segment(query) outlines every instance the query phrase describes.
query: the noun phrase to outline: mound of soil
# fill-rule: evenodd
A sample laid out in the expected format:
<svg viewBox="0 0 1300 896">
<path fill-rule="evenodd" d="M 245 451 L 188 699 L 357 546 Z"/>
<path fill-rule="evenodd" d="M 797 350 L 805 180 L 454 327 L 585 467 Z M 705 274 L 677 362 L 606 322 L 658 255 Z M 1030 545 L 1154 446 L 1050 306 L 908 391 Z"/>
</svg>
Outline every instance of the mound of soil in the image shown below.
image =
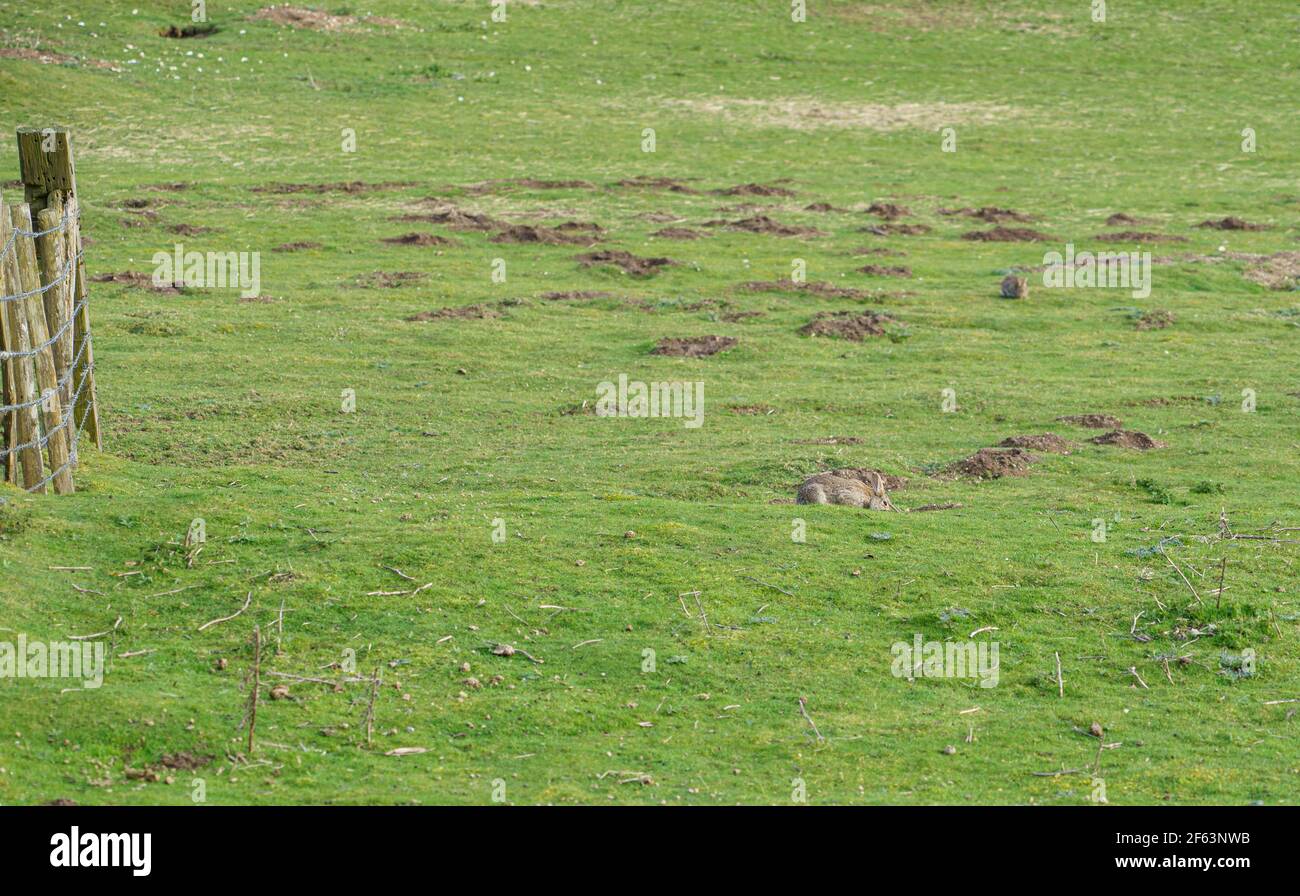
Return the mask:
<svg viewBox="0 0 1300 896">
<path fill-rule="evenodd" d="M 1159 234 L 1151 232 L 1139 231 L 1120 231 L 1116 232 L 1099 234 L 1094 238 L 1101 241 L 1116 243 L 1122 242 L 1157 243 L 1163 242 L 1168 243 L 1186 243 L 1187 239 L 1180 236 Z"/>
<path fill-rule="evenodd" d="M 1042 433 L 1044 434 L 1013 436 L 999 442 L 997 447 L 1008 448 L 1018 448 L 1035 451 L 1058 454 L 1070 454 L 1069 444 L 1062 438 L 1052 433 Z"/>
<path fill-rule="evenodd" d="M 341 192 L 349 194 L 360 194 L 372 192 L 402 189 L 417 185 L 413 182 L 392 182 L 370 183 L 359 181 L 320 183 L 274 183 L 253 187 L 252 191 L 256 193 L 278 194 L 276 195 L 303 193 L 321 194 L 329 192 Z"/>
<path fill-rule="evenodd" d="M 123 284 L 134 288 L 147 289 L 167 295 L 180 295 L 179 289 L 184 288 L 185 284 L 179 281 L 171 285 L 158 286 L 154 284 L 151 275 L 134 271 L 123 271 L 125 272 L 99 274 L 91 277 L 91 282 L 102 283 L 114 283 Z"/>
<path fill-rule="evenodd" d="M 810 204 L 804 207 L 804 211 L 820 213 L 845 213 L 849 210 L 839 208 L 834 206 L 829 203 L 821 202 Z"/>
<path fill-rule="evenodd" d="M 1057 416 L 1056 421 L 1087 428 L 1117 429 L 1122 426 L 1122 421 L 1112 415 L 1092 413 L 1088 414 Z"/>
<path fill-rule="evenodd" d="M 1038 457 L 1018 447 L 1011 447 L 1001 449 L 989 448 L 981 449 L 972 456 L 956 462 L 945 468 L 948 473 L 980 479 L 992 479 L 1008 476 L 1022 475 L 1027 472 L 1030 465 L 1038 461 Z"/>
<path fill-rule="evenodd" d="M 720 320 L 733 323 L 764 316 L 764 312 L 758 311 L 738 311 L 724 313 L 720 315 Z"/>
<path fill-rule="evenodd" d="M 874 225 L 862 228 L 857 232 L 863 232 L 881 236 L 892 236 L 896 235 L 909 236 L 922 235 L 931 232 L 931 228 L 927 225 L 921 224 L 908 224 L 886 223 L 879 225 Z"/>
<path fill-rule="evenodd" d="M 22 47 L 0 47 L 0 58 L 16 59 L 20 60 L 33 61 L 48 65 L 82 65 L 92 68 L 105 69 L 119 73 L 121 69 L 106 61 L 90 59 L 80 59 L 74 56 L 47 50 L 40 50 Z M 17 186 L 22 186 L 21 181 Z"/>
<path fill-rule="evenodd" d="M 779 186 L 754 183 L 746 183 L 724 189 L 713 191 L 719 195 L 736 196 L 794 197 L 795 192 Z"/>
<path fill-rule="evenodd" d="M 813 475 L 804 481 L 797 490 L 796 504 L 835 504 L 881 511 L 896 511 L 887 493 L 889 487 L 885 476 L 876 471 L 860 469 L 840 469 Z"/>
<path fill-rule="evenodd" d="M 503 309 L 523 304 L 518 300 L 506 300 L 501 302 L 485 303 L 421 312 L 403 319 L 409 322 L 424 322 L 444 320 L 493 319 L 501 317 Z"/>
<path fill-rule="evenodd" d="M 650 235 L 660 238 L 675 240 L 692 240 L 701 238 L 705 235 L 698 231 L 687 228 L 671 227 L 660 230 Z"/>
<path fill-rule="evenodd" d="M 787 278 L 774 281 L 750 281 L 739 284 L 737 288 L 751 292 L 785 291 L 810 293 L 819 297 L 861 299 L 870 298 L 872 294 L 859 289 L 837 286 L 821 281 L 796 282 Z"/>
<path fill-rule="evenodd" d="M 1142 331 L 1167 328 L 1174 323 L 1175 319 L 1173 313 L 1166 310 L 1151 310 L 1143 313 L 1135 319 L 1134 325 L 1137 330 Z"/>
<path fill-rule="evenodd" d="M 863 341 L 868 337 L 886 336 L 885 324 L 898 322 L 891 315 L 870 311 L 863 312 L 843 311 L 840 312 L 820 312 L 806 325 L 800 329 L 800 333 L 809 336 L 821 336 L 846 339 L 852 341 Z"/>
<path fill-rule="evenodd" d="M 677 180 L 665 177 L 639 176 L 618 181 L 613 186 L 631 189 L 653 189 L 686 194 L 694 194 L 698 192 Z"/>
<path fill-rule="evenodd" d="M 596 222 L 591 222 L 573 221 L 571 220 L 555 225 L 554 229 L 561 232 L 570 233 L 587 233 L 598 234 L 604 232 L 604 228 Z"/>
<path fill-rule="evenodd" d="M 1029 294 L 1028 282 L 1026 278 L 1012 275 L 1008 275 L 1001 280 L 1000 289 L 1000 293 L 1003 298 L 1027 298 Z"/>
<path fill-rule="evenodd" d="M 999 226 L 987 231 L 974 231 L 963 234 L 962 238 L 966 240 L 988 242 L 1022 242 L 1049 241 L 1053 238 L 1036 230 L 1025 228 L 1008 228 Z"/>
<path fill-rule="evenodd" d="M 889 249 L 882 247 L 861 247 L 853 250 L 850 254 L 857 256 L 901 257 L 906 257 L 907 253 L 902 251 Z"/>
<path fill-rule="evenodd" d="M 556 229 L 529 225 L 509 225 L 489 239 L 492 243 L 532 243 L 556 245 L 578 245 L 589 246 L 597 241 L 591 236 L 564 233 Z"/>
<path fill-rule="evenodd" d="M 1253 224 L 1232 215 L 1219 220 L 1206 220 L 1197 225 L 1198 228 L 1228 231 L 1260 231 L 1270 229 L 1265 225 Z"/>
<path fill-rule="evenodd" d="M 1165 443 L 1159 442 L 1142 432 L 1116 429 L 1089 440 L 1090 442 L 1100 445 L 1113 445 L 1125 448 L 1144 450 L 1165 447 Z"/>
<path fill-rule="evenodd" d="M 759 215 L 748 218 L 732 221 L 720 220 L 705 222 L 704 226 L 715 227 L 724 227 L 731 230 L 738 230 L 752 233 L 773 235 L 789 237 L 799 237 L 822 236 L 823 232 L 813 228 L 798 227 L 779 223 L 764 215 Z"/>
<path fill-rule="evenodd" d="M 612 298 L 615 294 L 604 291 L 586 290 L 584 291 L 556 291 L 544 293 L 539 297 L 543 300 L 548 301 L 581 300 L 590 300 Z"/>
<path fill-rule="evenodd" d="M 992 223 L 998 223 L 1004 221 L 1014 221 L 1024 223 L 1033 221 L 1034 217 L 1009 209 L 989 206 L 976 209 L 967 207 L 954 209 L 938 208 L 938 214 L 946 216 L 963 216 L 977 219 Z"/>
<path fill-rule="evenodd" d="M 642 258 L 622 250 L 609 250 L 600 252 L 588 253 L 576 256 L 576 260 L 585 267 L 601 264 L 611 264 L 619 267 L 627 274 L 634 276 L 649 276 L 657 273 L 660 268 L 679 264 L 675 261 L 665 257 Z"/>
<path fill-rule="evenodd" d="M 455 208 L 427 213 L 411 213 L 389 218 L 393 222 L 442 224 L 452 229 L 475 231 L 484 231 L 511 226 L 506 222 L 484 215 L 464 212 Z"/>
<path fill-rule="evenodd" d="M 1135 225 L 1142 223 L 1139 219 L 1131 216 L 1125 213 L 1116 213 L 1107 218 L 1106 222 L 1107 226 L 1112 226 Z"/>
<path fill-rule="evenodd" d="M 213 228 L 202 226 L 193 225 L 186 223 L 182 223 L 168 226 L 167 231 L 184 236 L 197 236 L 207 234 L 213 232 Z"/>
<path fill-rule="evenodd" d="M 518 187 L 537 190 L 590 189 L 596 189 L 596 185 L 589 181 L 576 179 L 572 180 L 544 180 L 529 178 L 508 178 L 491 180 L 465 185 L 460 189 L 473 194 L 485 194 L 501 188 Z"/>
<path fill-rule="evenodd" d="M 217 27 L 209 23 L 197 23 L 183 26 L 171 25 L 159 30 L 159 37 L 174 39 L 205 38 L 217 32 Z"/>
<path fill-rule="evenodd" d="M 272 249 L 271 251 L 285 253 L 309 250 L 322 248 L 322 244 L 317 242 L 307 241 L 298 241 L 282 244 Z"/>
<path fill-rule="evenodd" d="M 380 241 L 390 244 L 418 246 L 422 247 L 451 245 L 452 241 L 444 237 L 434 234 L 423 232 L 413 232 L 395 237 L 384 238 Z"/>
<path fill-rule="evenodd" d="M 874 202 L 865 210 L 869 214 L 873 214 L 888 220 L 892 220 L 906 216 L 911 216 L 912 213 L 910 209 L 891 203 L 884 203 Z"/>
<path fill-rule="evenodd" d="M 897 277 L 909 278 L 913 276 L 912 271 L 909 267 L 903 266 L 892 266 L 870 264 L 855 270 L 860 273 L 874 276 Z"/>
<path fill-rule="evenodd" d="M 735 346 L 738 342 L 734 337 L 711 336 L 680 338 L 662 338 L 650 354 L 667 356 L 696 358 L 710 356 Z"/>
</svg>

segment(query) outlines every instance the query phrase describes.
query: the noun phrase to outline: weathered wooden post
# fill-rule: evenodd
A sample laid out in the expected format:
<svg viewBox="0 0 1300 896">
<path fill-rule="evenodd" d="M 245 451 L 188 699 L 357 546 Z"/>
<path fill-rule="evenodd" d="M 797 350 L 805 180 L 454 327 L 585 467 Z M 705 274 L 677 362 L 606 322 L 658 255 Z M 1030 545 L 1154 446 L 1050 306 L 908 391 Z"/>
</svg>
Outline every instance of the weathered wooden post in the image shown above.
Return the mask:
<svg viewBox="0 0 1300 896">
<path fill-rule="evenodd" d="M 17 133 L 21 178 L 25 187 L 25 199 L 34 215 L 58 203 L 66 211 L 68 220 L 65 248 L 65 257 L 75 259 L 71 298 L 75 313 L 72 354 L 77 360 L 72 380 L 72 393 L 76 396 L 73 427 L 84 426 L 98 448 L 102 450 L 102 438 L 97 405 L 89 316 L 85 299 L 88 294 L 80 234 L 80 215 L 70 134 L 66 128 L 20 128 Z"/>
<path fill-rule="evenodd" d="M 39 434 L 39 425 L 33 369 L 27 356 L 10 359 L 14 390 L 14 403 L 25 405 L 15 411 L 17 424 L 12 430 L 10 449 L 22 444 L 20 455 L 23 486 L 29 490 L 45 490 L 40 484 L 44 476 Z M 9 246 L 4 263 L 4 288 L 5 350 L 20 353 L 28 352 L 32 344 L 24 300 L 19 298 L 27 289 L 19 262 L 22 237 L 15 233 L 15 222 L 19 220 L 18 210 L 5 207 L 0 199 L 0 246 Z"/>
</svg>

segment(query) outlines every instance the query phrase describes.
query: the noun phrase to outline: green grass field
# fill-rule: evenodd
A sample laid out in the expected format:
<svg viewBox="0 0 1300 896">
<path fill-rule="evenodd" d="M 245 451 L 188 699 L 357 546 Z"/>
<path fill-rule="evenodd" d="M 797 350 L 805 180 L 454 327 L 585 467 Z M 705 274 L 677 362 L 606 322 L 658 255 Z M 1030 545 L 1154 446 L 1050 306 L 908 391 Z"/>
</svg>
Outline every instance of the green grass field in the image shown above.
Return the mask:
<svg viewBox="0 0 1300 896">
<path fill-rule="evenodd" d="M 490 3 L 395 0 L 328 8 L 327 31 L 254 18 L 258 2 L 209 3 L 210 37 L 168 40 L 159 29 L 191 23 L 187 2 L 0 3 L 0 126 L 68 125 L 74 136 L 89 275 L 153 271 L 156 251 L 260 252 L 262 301 L 241 301 L 237 289 L 187 287 L 175 295 L 120 281 L 90 284 L 104 452 L 84 443 L 75 496 L 31 496 L 6 485 L 0 510 L 0 640 L 55 640 L 113 629 L 102 688 L 56 679 L 0 679 L 0 803 L 156 804 L 405 803 L 1014 803 L 1109 804 L 1295 803 L 1300 792 L 1300 718 L 1300 661 L 1300 301 L 1294 281 L 1300 244 L 1300 15 L 1292 2 L 1112 2 L 1100 23 L 1085 2 L 810 2 L 802 23 L 785 2 L 509 2 L 500 23 Z M 1164 234 L 1148 298 L 1123 289 L 1049 288 L 1032 272 L 1027 300 L 998 297 L 1007 269 L 1041 266 L 1046 251 L 1136 249 L 1118 230 Z M 910 480 L 889 495 L 900 509 L 959 502 L 959 509 L 907 514 L 793 503 L 803 478 L 832 468 L 874 468 Z M 705 423 L 596 416 L 599 382 L 703 381 Z M 923 641 L 998 643 L 997 686 L 966 677 L 894 676 L 891 645 Z M 942 474 L 946 466 L 1010 436 L 1050 432 L 1072 442 L 1069 455 L 1045 454 L 1023 475 L 984 480 Z M 886 312 L 889 332 L 859 342 L 800 333 L 818 311 Z M 1015 209 L 1046 242 L 979 242 L 961 237 L 995 225 L 941 209 Z M 1088 442 L 1100 433 L 1055 418 L 1107 412 L 1166 445 L 1148 452 Z M 493 242 L 506 225 L 599 224 L 596 245 Z M 660 338 L 733 336 L 735 347 L 702 359 L 650 354 Z M 574 256 L 605 249 L 678 262 L 640 278 Z M 255 752 L 246 750 L 253 626 L 264 634 Z M 484 231 L 406 220 L 450 207 L 500 222 Z M 756 216 L 817 233 L 790 237 L 710 225 Z M 860 293 L 741 287 L 789 278 L 801 259 L 809 280 Z M 13 137 L 0 150 L 5 200 L 22 200 Z M 1265 229 L 1220 231 L 1196 226 L 1229 215 Z M 448 239 L 435 247 L 382 242 L 415 231 Z M 635 177 L 675 179 L 684 189 L 616 186 Z M 1172 326 L 1140 330 L 1137 314 L 1171 311 Z M 877 201 L 911 210 L 891 223 L 865 210 Z M 760 196 L 715 193 L 748 182 L 782 188 Z M 863 232 L 886 223 L 928 226 L 916 235 Z M 193 518 L 207 525 L 201 551 L 183 545 Z M 910 278 L 860 273 L 866 264 L 909 267 Z M 695 229 L 698 240 L 651 236 L 665 227 Z M 415 323 L 412 314 L 484 306 Z"/>
</svg>

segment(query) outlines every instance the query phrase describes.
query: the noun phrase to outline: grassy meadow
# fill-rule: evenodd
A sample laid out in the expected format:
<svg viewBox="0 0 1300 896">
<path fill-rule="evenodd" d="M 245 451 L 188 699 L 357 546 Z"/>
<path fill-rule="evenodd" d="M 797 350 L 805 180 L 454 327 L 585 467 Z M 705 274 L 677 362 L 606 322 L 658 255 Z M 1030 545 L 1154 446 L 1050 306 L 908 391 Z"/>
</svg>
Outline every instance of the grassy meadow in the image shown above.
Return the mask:
<svg viewBox="0 0 1300 896">
<path fill-rule="evenodd" d="M 0 678 L 0 804 L 493 804 L 1008 804 L 1292 803 L 1300 792 L 1300 717 L 1300 653 L 1300 223 L 1300 11 L 1289 2 L 1112 2 L 1099 23 L 1087 3 L 809 0 L 802 23 L 787 2 L 507 2 L 499 22 L 489 1 L 332 3 L 294 20 L 248 1 L 208 3 L 209 35 L 168 39 L 160 30 L 192 24 L 188 2 L 0 2 L 0 124 L 72 129 L 90 277 L 137 274 L 89 284 L 104 452 L 83 441 L 75 496 L 34 496 L 0 485 L 0 642 L 109 632 L 102 688 L 61 679 Z M 1078 251 L 1151 251 L 1152 289 L 1046 288 L 1035 268 L 1069 243 Z M 598 384 L 623 376 L 638 382 L 704 382 L 704 423 L 597 416 Z M 155 253 L 259 252 L 261 295 L 214 287 L 151 288 Z M 889 496 L 907 514 L 793 503 L 806 476 L 837 468 L 871 468 L 908 480 Z M 997 679 L 894 675 L 893 644 L 925 641 L 998 644 Z M 951 475 L 948 466 L 1009 437 L 1050 432 L 1070 444 L 1001 479 Z M 858 341 L 801 332 L 820 312 L 888 314 L 884 332 Z M 1148 451 L 1090 442 L 1107 431 L 1057 421 L 1067 414 L 1110 414 L 1163 445 Z M 706 358 L 652 354 L 662 338 L 731 337 L 736 344 Z M 618 250 L 673 261 L 639 275 L 576 256 Z M 245 726 L 256 625 L 263 637 L 254 751 Z M 13 137 L 0 143 L 4 199 L 22 200 Z M 1039 241 L 966 239 L 997 227 L 1033 230 Z M 1002 299 L 999 282 L 1019 271 L 1030 296 Z M 1259 229 L 1199 227 L 1231 216 Z M 207 541 L 184 543 L 196 517 Z"/>
</svg>

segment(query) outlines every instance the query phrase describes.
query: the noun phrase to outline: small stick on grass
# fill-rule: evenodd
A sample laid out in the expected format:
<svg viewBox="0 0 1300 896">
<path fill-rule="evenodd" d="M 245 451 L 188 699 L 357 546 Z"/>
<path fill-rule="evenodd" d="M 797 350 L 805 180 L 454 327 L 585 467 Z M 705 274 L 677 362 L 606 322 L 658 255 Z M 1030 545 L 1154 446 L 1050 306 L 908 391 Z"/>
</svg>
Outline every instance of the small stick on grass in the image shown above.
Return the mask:
<svg viewBox="0 0 1300 896">
<path fill-rule="evenodd" d="M 212 620 L 199 627 L 197 631 L 201 632 L 212 626 L 228 621 L 232 620 L 242 614 L 248 607 L 251 603 L 252 591 L 250 590 L 246 598 L 244 605 L 235 613 L 231 615 Z"/>
<path fill-rule="evenodd" d="M 1178 566 L 1167 553 L 1162 546 L 1159 551 L 1176 571 L 1180 577 L 1191 591 L 1198 604 L 1203 606 L 1203 602 L 1197 591 Z"/>
<path fill-rule="evenodd" d="M 1138 672 L 1135 666 L 1131 666 L 1128 671 L 1134 676 L 1144 689 L 1149 689 L 1149 687 Z"/>
<path fill-rule="evenodd" d="M 382 677 L 382 667 L 376 667 L 374 676 L 372 680 L 372 687 L 366 715 L 366 741 L 368 745 L 372 742 L 375 703 Z"/>
<path fill-rule="evenodd" d="M 68 636 L 68 640 L 90 640 L 114 633 L 118 628 L 122 621 L 122 617 L 118 616 L 111 629 L 101 632 L 92 634 L 75 636 Z"/>
<path fill-rule="evenodd" d="M 824 742 L 825 738 L 820 733 L 815 723 L 809 714 L 806 709 L 806 699 L 802 696 L 798 698 L 799 710 L 812 729 L 819 743 Z"/>
<path fill-rule="evenodd" d="M 1059 652 L 1055 652 L 1058 687 L 1058 696 L 1063 699 L 1064 693 L 1063 680 L 1061 662 Z"/>
<path fill-rule="evenodd" d="M 256 716 L 260 693 L 260 673 L 261 645 L 260 628 L 255 624 L 253 632 L 254 658 L 252 672 L 252 685 L 249 700 L 248 716 L 249 720 L 248 743 L 248 752 L 251 756 L 255 749 L 255 734 Z"/>
</svg>

